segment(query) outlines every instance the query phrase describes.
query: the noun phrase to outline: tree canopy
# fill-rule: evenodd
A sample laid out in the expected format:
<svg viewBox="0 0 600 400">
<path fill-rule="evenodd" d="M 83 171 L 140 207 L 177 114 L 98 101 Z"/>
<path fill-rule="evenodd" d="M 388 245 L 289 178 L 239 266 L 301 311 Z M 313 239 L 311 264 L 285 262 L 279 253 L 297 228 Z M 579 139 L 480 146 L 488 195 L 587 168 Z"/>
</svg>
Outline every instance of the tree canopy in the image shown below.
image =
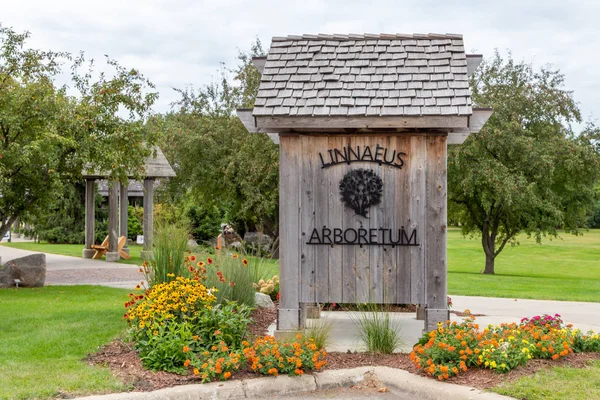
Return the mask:
<svg viewBox="0 0 600 400">
<path fill-rule="evenodd" d="M 478 106 L 494 108 L 494 113 L 479 133 L 473 134 L 461 145 L 449 147 L 448 172 L 448 196 L 453 219 L 460 224 L 464 234 L 480 234 L 486 258 L 484 273 L 494 274 L 494 260 L 508 243 L 516 243 L 517 234 L 524 232 L 540 241 L 544 235 L 556 235 L 559 228 L 576 234 L 585 225 L 588 211 L 595 201 L 594 184 L 600 175 L 599 156 L 594 147 L 594 135 L 586 133 L 575 135 L 569 124 L 581 121 L 580 113 L 571 92 L 564 90 L 564 76 L 558 71 L 546 66 L 537 71 L 529 64 L 515 62 L 509 54 L 505 60 L 498 53 L 482 64 L 472 77 L 473 102 Z"/>
<path fill-rule="evenodd" d="M 260 74 L 251 61 L 251 57 L 265 54 L 258 40 L 252 47 L 250 52 L 240 52 L 239 65 L 234 69 L 222 69 L 219 80 L 211 84 L 197 89 L 189 88 L 178 90 L 182 97 L 155 127 L 163 132 L 165 154 L 177 172 L 177 177 L 170 180 L 165 193 L 171 201 L 183 206 L 189 216 L 197 222 L 207 216 L 234 223 L 239 231 L 249 230 L 259 230 L 274 236 L 278 236 L 278 148 L 265 134 L 249 134 L 235 113 L 235 109 L 252 107 L 260 81 Z M 209 229 L 196 235 L 198 239 L 207 239 L 216 232 Z M 217 220 L 213 225 L 218 229 Z"/>
<path fill-rule="evenodd" d="M 82 53 L 75 57 L 64 53 L 27 48 L 28 33 L 16 33 L 12 29 L 0 26 L 0 238 L 18 217 L 39 215 L 57 198 L 62 196 L 62 184 L 80 179 L 83 167 L 105 171 L 111 179 L 125 181 L 127 176 L 140 171 L 144 158 L 150 154 L 150 146 L 156 142 L 156 136 L 145 130 L 145 123 L 151 115 L 151 107 L 157 97 L 152 84 L 135 69 L 127 69 L 107 57 L 107 72 L 95 73 L 93 61 L 87 61 Z M 57 85 L 57 79 L 70 76 L 69 85 Z"/>
</svg>

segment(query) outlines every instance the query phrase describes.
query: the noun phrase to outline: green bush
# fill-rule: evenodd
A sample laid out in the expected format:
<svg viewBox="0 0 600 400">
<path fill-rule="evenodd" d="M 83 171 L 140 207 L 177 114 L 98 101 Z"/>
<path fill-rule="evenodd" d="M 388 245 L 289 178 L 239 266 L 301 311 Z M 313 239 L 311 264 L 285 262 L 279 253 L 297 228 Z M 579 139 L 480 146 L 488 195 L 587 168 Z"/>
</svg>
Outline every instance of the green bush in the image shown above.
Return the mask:
<svg viewBox="0 0 600 400">
<path fill-rule="evenodd" d="M 128 238 L 135 242 L 138 235 L 143 235 L 143 207 L 135 207 L 130 205 L 128 208 Z"/>
<path fill-rule="evenodd" d="M 161 370 L 179 373 L 185 373 L 189 357 L 188 352 L 199 353 L 212 350 L 213 346 L 226 346 L 234 350 L 241 350 L 243 341 L 247 334 L 251 308 L 233 303 L 226 303 L 215 306 L 215 288 L 209 289 L 201 282 L 202 276 L 196 273 L 193 278 L 175 277 L 169 274 L 166 282 L 155 284 L 143 294 L 130 294 L 130 300 L 124 304 L 127 309 L 125 317 L 130 326 L 129 336 L 138 352 L 144 367 L 156 371 Z"/>
<path fill-rule="evenodd" d="M 215 206 L 209 206 L 202 204 L 189 205 L 186 211 L 186 215 L 191 224 L 191 233 L 195 240 L 200 241 L 208 241 L 218 236 L 220 232 L 220 224 L 225 218 L 224 212 Z"/>
</svg>

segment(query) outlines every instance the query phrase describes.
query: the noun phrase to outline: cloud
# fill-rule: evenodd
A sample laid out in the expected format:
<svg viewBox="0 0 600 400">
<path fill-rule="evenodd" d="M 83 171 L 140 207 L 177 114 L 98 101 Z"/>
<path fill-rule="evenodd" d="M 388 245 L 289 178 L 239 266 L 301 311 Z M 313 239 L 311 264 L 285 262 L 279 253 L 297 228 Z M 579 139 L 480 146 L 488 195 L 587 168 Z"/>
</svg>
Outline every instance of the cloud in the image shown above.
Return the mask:
<svg viewBox="0 0 600 400">
<path fill-rule="evenodd" d="M 272 36 L 309 33 L 463 33 L 466 47 L 490 56 L 496 47 L 501 50 L 510 49 L 516 59 L 531 62 L 538 66 L 551 63 L 566 75 L 566 87 L 573 91 L 585 117 L 600 118 L 600 79 L 598 75 L 600 32 L 596 20 L 600 12 L 600 2 L 593 0 L 578 1 L 576 5 L 562 1 L 551 0 L 526 2 L 513 0 L 499 2 L 426 0 L 417 2 L 379 0 L 375 1 L 305 0 L 299 2 L 222 0 L 207 1 L 179 0 L 105 0 L 101 2 L 22 0 L 4 8 L 0 22 L 4 25 L 32 32 L 31 46 L 76 53 L 80 50 L 97 59 L 107 54 L 129 67 L 138 68 L 156 84 L 162 96 L 156 106 L 157 111 L 166 111 L 176 95 L 170 88 L 206 84 L 217 76 L 221 61 L 233 68 L 239 50 L 246 50 L 257 37 L 268 47 Z"/>
</svg>

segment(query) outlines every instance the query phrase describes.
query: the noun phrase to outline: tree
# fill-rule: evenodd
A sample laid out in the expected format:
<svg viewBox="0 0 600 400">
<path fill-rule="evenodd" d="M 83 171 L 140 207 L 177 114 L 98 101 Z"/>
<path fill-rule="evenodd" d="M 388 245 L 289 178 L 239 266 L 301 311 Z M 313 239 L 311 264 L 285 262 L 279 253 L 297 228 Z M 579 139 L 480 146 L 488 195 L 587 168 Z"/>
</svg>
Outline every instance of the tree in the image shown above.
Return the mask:
<svg viewBox="0 0 600 400">
<path fill-rule="evenodd" d="M 205 224 L 205 216 L 222 215 L 226 222 L 235 222 L 239 231 L 259 229 L 272 236 L 278 236 L 278 149 L 265 134 L 249 134 L 235 113 L 235 109 L 252 107 L 260 81 L 260 74 L 251 62 L 251 57 L 265 54 L 258 40 L 249 53 L 239 53 L 240 66 L 233 70 L 223 69 L 218 81 L 197 90 L 190 88 L 179 90 L 182 99 L 173 106 L 173 110 L 162 118 L 155 128 L 163 131 L 165 154 L 178 174 L 167 185 L 167 197 L 187 209 L 190 216 L 200 224 Z M 213 221 L 216 226 L 225 221 Z"/>
<path fill-rule="evenodd" d="M 112 180 L 126 181 L 128 175 L 138 174 L 151 147 L 156 141 L 156 137 L 146 131 L 144 123 L 150 116 L 151 107 L 157 96 L 152 90 L 154 86 L 135 69 L 127 70 L 115 61 L 107 58 L 108 73 L 95 73 L 93 61 L 86 61 L 82 53 L 74 58 L 65 53 L 27 49 L 25 45 L 30 33 L 19 34 L 8 28 L 0 26 L 0 239 L 18 217 L 35 217 L 42 213 L 61 197 L 64 182 L 73 183 L 80 179 L 83 168 L 106 171 Z M 62 66 L 70 63 L 71 87 L 56 85 L 55 80 L 57 76 L 64 73 Z"/>
<path fill-rule="evenodd" d="M 599 158 L 588 135 L 574 135 L 570 128 L 570 122 L 580 121 L 580 114 L 571 93 L 563 89 L 564 77 L 559 71 L 544 67 L 535 72 L 531 65 L 515 62 L 510 56 L 505 60 L 497 52 L 492 59 L 483 63 L 473 76 L 471 82 L 474 103 L 480 106 L 494 108 L 494 113 L 479 133 L 473 134 L 461 145 L 449 148 L 448 171 L 448 197 L 453 206 L 454 218 L 459 220 L 464 234 L 480 235 L 485 255 L 485 274 L 495 274 L 494 262 L 507 243 L 515 244 L 517 235 L 522 232 L 532 236 L 539 242 L 544 235 L 556 236 L 559 228 L 579 234 L 579 228 L 585 226 L 587 210 L 593 205 L 594 197 L 593 187 L 599 176 Z"/>
</svg>

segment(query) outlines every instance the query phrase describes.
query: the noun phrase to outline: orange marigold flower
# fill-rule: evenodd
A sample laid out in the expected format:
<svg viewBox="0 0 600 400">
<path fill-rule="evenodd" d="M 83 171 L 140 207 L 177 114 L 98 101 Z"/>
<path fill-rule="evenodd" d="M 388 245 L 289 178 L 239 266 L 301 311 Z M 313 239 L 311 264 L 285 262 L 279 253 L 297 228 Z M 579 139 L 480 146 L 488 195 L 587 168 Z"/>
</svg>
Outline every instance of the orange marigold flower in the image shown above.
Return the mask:
<svg viewBox="0 0 600 400">
<path fill-rule="evenodd" d="M 296 375 L 303 375 L 304 373 L 304 371 L 300 369 L 295 369 L 295 371 L 294 371 Z"/>
<path fill-rule="evenodd" d="M 190 365 L 191 361 L 192 360 L 187 359 L 184 363 L 184 367 L 188 367 Z"/>
<path fill-rule="evenodd" d="M 231 376 L 231 372 L 227 371 L 223 374 L 223 378 L 226 379 L 227 379 Z"/>
<path fill-rule="evenodd" d="M 214 335 L 215 336 L 222 334 L 221 333 L 221 331 L 219 330 L 215 330 Z"/>
<path fill-rule="evenodd" d="M 276 376 L 277 374 L 277 370 L 276 368 L 272 368 L 267 371 L 269 375 L 273 375 Z"/>
<path fill-rule="evenodd" d="M 185 353 L 189 352 L 189 348 L 186 344 L 184 347 L 183 345 L 183 352 Z"/>
<path fill-rule="evenodd" d="M 199 370 L 196 368 L 195 367 L 193 371 L 194 375 L 199 375 Z"/>
</svg>

